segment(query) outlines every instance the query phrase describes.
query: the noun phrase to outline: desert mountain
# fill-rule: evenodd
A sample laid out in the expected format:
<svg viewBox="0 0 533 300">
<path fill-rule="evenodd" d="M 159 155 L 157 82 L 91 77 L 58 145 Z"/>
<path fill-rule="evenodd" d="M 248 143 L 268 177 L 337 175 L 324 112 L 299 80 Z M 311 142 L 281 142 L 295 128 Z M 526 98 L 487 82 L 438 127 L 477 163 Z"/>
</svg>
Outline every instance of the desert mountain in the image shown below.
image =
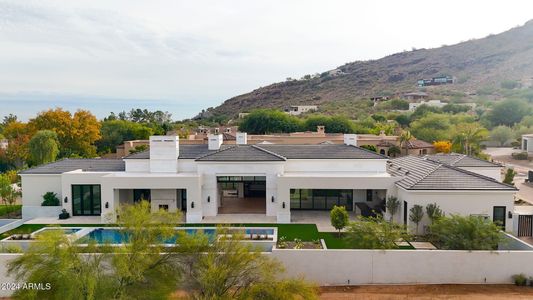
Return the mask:
<svg viewBox="0 0 533 300">
<path fill-rule="evenodd" d="M 531 86 L 533 79 L 533 19 L 522 26 L 514 28 L 499 34 L 471 40 L 453 45 L 430 49 L 420 49 L 398 53 L 375 60 L 351 62 L 329 71 L 295 80 L 275 83 L 229 99 L 216 108 L 210 108 L 198 116 L 224 115 L 233 117 L 240 112 L 245 112 L 257 108 L 283 108 L 289 105 L 318 105 L 325 108 L 334 107 L 336 102 L 346 105 L 377 96 L 392 96 L 407 92 L 423 90 L 433 97 L 440 99 L 453 96 L 457 100 L 467 101 L 470 96 L 482 93 L 488 97 L 498 97 L 498 91 L 503 81 L 513 80 L 520 86 Z M 446 85 L 425 87 L 421 88 L 417 86 L 417 79 L 437 77 L 444 75 L 454 77 L 455 83 Z"/>
</svg>

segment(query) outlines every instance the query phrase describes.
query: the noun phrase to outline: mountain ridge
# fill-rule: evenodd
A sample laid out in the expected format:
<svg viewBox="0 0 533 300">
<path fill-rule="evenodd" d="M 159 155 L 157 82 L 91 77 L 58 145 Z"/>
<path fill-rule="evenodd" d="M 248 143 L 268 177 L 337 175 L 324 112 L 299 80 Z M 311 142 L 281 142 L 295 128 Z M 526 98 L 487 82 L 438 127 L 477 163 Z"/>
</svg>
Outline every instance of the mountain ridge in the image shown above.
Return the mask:
<svg viewBox="0 0 533 300">
<path fill-rule="evenodd" d="M 455 84 L 426 87 L 421 89 L 441 98 L 452 95 L 457 98 L 462 95 L 467 98 L 481 89 L 491 89 L 499 86 L 503 80 L 513 80 L 527 85 L 533 78 L 533 19 L 522 25 L 501 33 L 452 45 L 428 49 L 419 49 L 392 54 L 379 59 L 351 62 L 315 76 L 306 75 L 306 79 L 292 80 L 270 84 L 247 93 L 230 98 L 217 107 L 208 109 L 199 114 L 200 118 L 220 115 L 234 117 L 240 112 L 246 112 L 258 108 L 276 108 L 281 109 L 289 105 L 304 105 L 335 106 L 337 102 L 349 105 L 370 97 L 396 95 L 407 92 L 422 90 L 415 85 L 418 79 L 447 75 L 455 77 Z"/>
</svg>

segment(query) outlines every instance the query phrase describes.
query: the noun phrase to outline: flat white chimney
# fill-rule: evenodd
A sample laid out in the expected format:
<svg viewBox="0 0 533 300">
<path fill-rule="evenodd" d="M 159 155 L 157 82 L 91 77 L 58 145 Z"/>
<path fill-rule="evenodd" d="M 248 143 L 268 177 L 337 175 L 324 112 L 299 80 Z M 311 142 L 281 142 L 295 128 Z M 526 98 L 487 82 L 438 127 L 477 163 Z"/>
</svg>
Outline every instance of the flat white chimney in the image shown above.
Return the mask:
<svg viewBox="0 0 533 300">
<path fill-rule="evenodd" d="M 239 145 L 246 145 L 247 143 L 247 133 L 245 132 L 237 132 L 236 139 L 236 143 Z"/>
<path fill-rule="evenodd" d="M 357 134 L 345 134 L 343 135 L 344 139 L 344 144 L 346 145 L 357 146 Z"/>
<path fill-rule="evenodd" d="M 213 134 L 209 134 L 208 137 L 208 149 L 211 150 L 219 150 L 223 142 L 223 136 L 222 134 L 218 134 L 214 135 Z"/>
<path fill-rule="evenodd" d="M 149 143 L 150 141 L 150 172 L 176 173 L 178 170 L 179 142 L 179 136 L 150 136 Z"/>
</svg>

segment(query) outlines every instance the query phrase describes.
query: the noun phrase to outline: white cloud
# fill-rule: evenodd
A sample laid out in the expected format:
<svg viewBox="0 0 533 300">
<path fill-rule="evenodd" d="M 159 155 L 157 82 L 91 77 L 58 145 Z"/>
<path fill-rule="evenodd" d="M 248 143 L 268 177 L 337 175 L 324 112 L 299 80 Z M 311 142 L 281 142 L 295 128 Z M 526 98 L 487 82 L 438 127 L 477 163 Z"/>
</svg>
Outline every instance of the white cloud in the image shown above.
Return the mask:
<svg viewBox="0 0 533 300">
<path fill-rule="evenodd" d="M 94 99 L 130 99 L 131 105 L 153 103 L 164 109 L 167 103 L 177 117 L 187 117 L 208 106 L 213 106 L 230 97 L 285 78 L 324 71 L 350 61 L 375 58 L 413 47 L 435 47 L 503 31 L 531 19 L 532 4 L 525 1 L 510 1 L 495 3 L 471 1 L 448 1 L 446 5 L 429 6 L 427 1 L 284 1 L 280 0 L 262 1 L 235 0 L 215 1 L 196 1 L 86 0 L 70 1 L 64 0 L 34 1 L 0 0 L 0 94 L 0 103 L 7 109 L 14 102 L 29 101 L 27 97 L 16 97 L 22 95 L 60 95 L 79 100 L 80 106 L 87 105 Z M 108 111 L 103 100 L 95 109 L 104 114 Z M 9 112 L 22 113 L 14 105 Z M 56 105 L 47 98 L 45 104 L 52 106 Z"/>
</svg>

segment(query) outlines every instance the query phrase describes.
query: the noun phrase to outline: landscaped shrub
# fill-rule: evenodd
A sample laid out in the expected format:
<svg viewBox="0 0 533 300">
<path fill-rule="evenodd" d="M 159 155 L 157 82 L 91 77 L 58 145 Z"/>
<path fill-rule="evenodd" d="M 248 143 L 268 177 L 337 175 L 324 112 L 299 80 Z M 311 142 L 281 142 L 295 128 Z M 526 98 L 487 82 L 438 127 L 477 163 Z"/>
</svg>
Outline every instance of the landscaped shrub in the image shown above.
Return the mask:
<svg viewBox="0 0 533 300">
<path fill-rule="evenodd" d="M 409 236 L 404 227 L 395 223 L 386 221 L 380 216 L 375 217 L 360 217 L 359 221 L 350 222 L 346 230 L 345 237 L 346 244 L 351 248 L 360 249 L 394 249 L 398 248 L 397 241 L 406 240 L 410 237 Z"/>
<path fill-rule="evenodd" d="M 330 220 L 331 224 L 334 228 L 338 230 L 340 236 L 340 232 L 348 223 L 349 219 L 348 212 L 347 212 L 345 207 L 343 206 L 337 206 L 335 205 L 331 211 L 330 214 Z"/>
<path fill-rule="evenodd" d="M 433 224 L 429 225 L 430 238 L 431 242 L 441 249 L 450 250 L 493 250 L 497 249 L 499 243 L 504 240 L 504 236 L 501 232 L 501 228 L 491 221 L 478 216 L 466 216 L 452 215 L 439 218 Z"/>
<path fill-rule="evenodd" d="M 56 193 L 52 192 L 48 192 L 43 195 L 43 198 L 44 200 L 41 205 L 44 206 L 59 206 L 60 204 L 60 199 L 58 198 Z"/>
<path fill-rule="evenodd" d="M 513 275 L 512 278 L 515 284 L 515 285 L 520 286 L 525 286 L 527 282 L 527 279 L 525 275 L 523 274 L 515 274 L 517 275 Z"/>
<path fill-rule="evenodd" d="M 528 158 L 528 153 L 526 152 L 520 152 L 518 153 L 512 153 L 512 155 L 513 159 L 520 160 L 527 160 Z"/>
</svg>

